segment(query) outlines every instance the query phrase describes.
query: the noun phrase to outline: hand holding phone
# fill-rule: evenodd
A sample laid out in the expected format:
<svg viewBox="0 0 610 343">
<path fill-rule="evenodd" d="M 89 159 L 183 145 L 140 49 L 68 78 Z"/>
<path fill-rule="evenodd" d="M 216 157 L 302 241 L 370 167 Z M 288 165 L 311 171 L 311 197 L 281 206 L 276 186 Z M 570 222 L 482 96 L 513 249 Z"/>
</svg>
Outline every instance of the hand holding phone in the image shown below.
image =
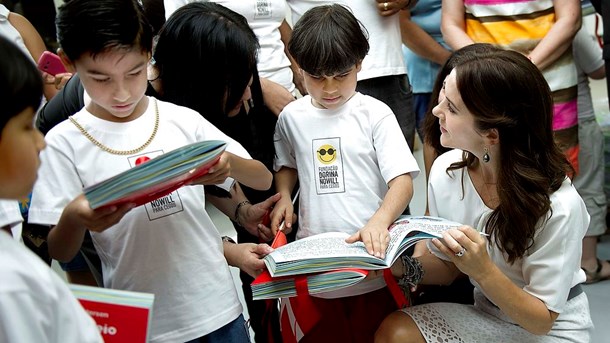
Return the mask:
<svg viewBox="0 0 610 343">
<path fill-rule="evenodd" d="M 61 61 L 60 57 L 53 53 L 49 51 L 44 51 L 39 60 L 37 65 L 40 70 L 54 76 L 61 73 L 66 73 L 67 71 L 65 67 Z"/>
</svg>

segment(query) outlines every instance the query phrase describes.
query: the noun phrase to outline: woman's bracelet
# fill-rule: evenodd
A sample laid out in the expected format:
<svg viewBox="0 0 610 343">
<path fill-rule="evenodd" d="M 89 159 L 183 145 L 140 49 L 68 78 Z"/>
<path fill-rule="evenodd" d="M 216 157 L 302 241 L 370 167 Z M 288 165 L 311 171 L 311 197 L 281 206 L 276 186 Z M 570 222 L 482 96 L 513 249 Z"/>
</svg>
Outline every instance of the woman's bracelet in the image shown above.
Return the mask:
<svg viewBox="0 0 610 343">
<path fill-rule="evenodd" d="M 415 258 L 406 255 L 402 255 L 401 259 L 403 266 L 403 273 L 402 277 L 398 281 L 398 285 L 404 289 L 408 290 L 413 287 L 419 284 L 423 278 L 424 272 L 421 262 Z"/>
<path fill-rule="evenodd" d="M 243 227 L 243 226 L 239 219 L 239 212 L 240 210 L 244 205 L 251 204 L 251 202 L 247 200 L 245 200 L 239 203 L 238 204 L 235 210 L 234 220 L 239 226 Z"/>
</svg>

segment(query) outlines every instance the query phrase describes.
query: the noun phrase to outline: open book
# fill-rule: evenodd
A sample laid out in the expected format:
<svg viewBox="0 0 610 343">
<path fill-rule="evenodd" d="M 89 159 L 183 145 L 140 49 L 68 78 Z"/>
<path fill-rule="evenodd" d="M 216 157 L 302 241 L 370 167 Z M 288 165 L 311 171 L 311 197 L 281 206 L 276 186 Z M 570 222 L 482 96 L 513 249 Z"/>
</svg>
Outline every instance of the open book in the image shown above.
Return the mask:
<svg viewBox="0 0 610 343">
<path fill-rule="evenodd" d="M 352 268 L 368 270 L 375 270 L 389 268 L 398 257 L 408 248 L 420 240 L 437 237 L 442 237 L 442 232 L 450 228 L 460 227 L 462 224 L 435 217 L 423 216 L 401 216 L 394 224 L 389 227 L 390 242 L 386 251 L 386 257 L 383 259 L 370 255 L 361 241 L 351 244 L 346 243 L 345 239 L 351 235 L 341 232 L 329 232 L 301 239 L 278 248 L 263 259 L 271 276 L 276 277 L 324 272 L 347 268 Z"/>
<path fill-rule="evenodd" d="M 94 319 L 103 338 L 106 343 L 144 343 L 148 341 L 154 298 L 153 294 L 110 289 L 104 288 L 70 284 L 70 288 L 85 310 Z"/>
<path fill-rule="evenodd" d="M 106 206 L 133 203 L 139 206 L 168 194 L 195 179 L 202 176 L 218 161 L 219 157 L 226 147 L 226 142 L 218 140 L 210 140 L 190 144 L 171 151 L 147 161 L 106 180 L 85 188 L 84 193 L 92 209 Z"/>
</svg>

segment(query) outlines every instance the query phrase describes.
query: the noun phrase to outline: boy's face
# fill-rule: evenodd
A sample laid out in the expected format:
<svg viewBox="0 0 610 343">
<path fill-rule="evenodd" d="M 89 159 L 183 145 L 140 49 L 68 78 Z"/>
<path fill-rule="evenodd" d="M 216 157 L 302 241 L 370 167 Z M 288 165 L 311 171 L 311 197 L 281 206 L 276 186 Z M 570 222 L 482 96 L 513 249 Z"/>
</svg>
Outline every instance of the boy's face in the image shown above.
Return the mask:
<svg viewBox="0 0 610 343">
<path fill-rule="evenodd" d="M 82 83 L 87 93 L 91 98 L 91 103 L 87 105 L 87 110 L 98 117 L 109 121 L 122 122 L 131 121 L 143 114 L 146 108 L 147 102 L 143 101 L 147 85 L 147 66 L 150 55 L 137 49 L 127 50 L 113 49 L 97 55 L 94 59 L 90 54 L 85 54 L 72 63 L 72 67 L 79 74 Z"/>
<path fill-rule="evenodd" d="M 343 72 L 328 76 L 324 76 L 312 75 L 302 70 L 305 87 L 312 98 L 312 102 L 315 107 L 326 109 L 332 109 L 340 107 L 348 101 L 355 93 L 357 82 L 357 74 L 361 68 L 360 63 Z"/>
<path fill-rule="evenodd" d="M 34 125 L 34 108 L 28 108 L 18 115 L 10 119 L 2 130 L 0 138 L 0 198 L 9 199 L 18 199 L 26 197 L 31 190 L 37 177 L 37 171 L 40 164 L 39 153 L 46 147 L 43 135 Z"/>
</svg>

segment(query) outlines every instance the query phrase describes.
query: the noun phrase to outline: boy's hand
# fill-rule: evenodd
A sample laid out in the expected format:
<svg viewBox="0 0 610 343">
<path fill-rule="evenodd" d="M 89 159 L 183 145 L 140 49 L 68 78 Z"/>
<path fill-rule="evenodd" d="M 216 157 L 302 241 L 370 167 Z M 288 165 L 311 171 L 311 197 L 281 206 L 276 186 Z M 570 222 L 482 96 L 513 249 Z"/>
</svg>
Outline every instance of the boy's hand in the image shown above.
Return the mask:
<svg viewBox="0 0 610 343">
<path fill-rule="evenodd" d="M 125 214 L 136 206 L 133 204 L 126 204 L 119 206 L 113 206 L 100 208 L 95 210 L 91 209 L 91 208 L 83 193 L 81 194 L 66 206 L 65 213 L 83 227 L 95 232 L 102 232 L 119 222 Z"/>
<path fill-rule="evenodd" d="M 231 176 L 231 158 L 232 154 L 225 151 L 220 156 L 219 161 L 210 168 L 206 174 L 202 176 L 191 182 L 191 184 L 210 185 L 214 185 L 221 184 L 225 181 L 227 177 Z"/>
<path fill-rule="evenodd" d="M 385 253 L 390 240 L 389 234 L 387 226 L 379 225 L 369 222 L 361 229 L 356 233 L 346 239 L 346 243 L 353 243 L 357 241 L 363 241 L 368 253 L 379 258 L 385 258 Z"/>
</svg>

